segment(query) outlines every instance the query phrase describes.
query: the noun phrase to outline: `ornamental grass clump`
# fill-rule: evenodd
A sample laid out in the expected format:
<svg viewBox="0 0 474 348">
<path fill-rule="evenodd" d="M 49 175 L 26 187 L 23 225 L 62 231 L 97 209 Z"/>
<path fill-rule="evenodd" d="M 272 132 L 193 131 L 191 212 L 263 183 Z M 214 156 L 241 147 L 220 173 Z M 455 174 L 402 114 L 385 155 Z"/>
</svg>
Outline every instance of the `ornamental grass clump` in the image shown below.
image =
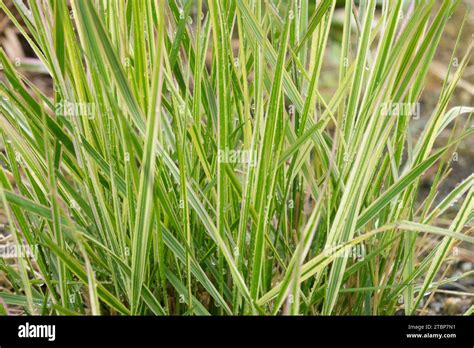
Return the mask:
<svg viewBox="0 0 474 348">
<path fill-rule="evenodd" d="M 439 286 L 473 275 L 473 270 L 448 278 L 440 274 L 460 243 L 473 243 L 474 175 L 466 176 L 448 195 L 439 193 L 451 171 L 452 155 L 458 145 L 473 136 L 472 107 L 451 102 L 472 54 L 473 42 L 460 39 L 467 27 L 458 23 L 459 34 L 434 108 L 427 110 L 420 102 L 434 55 L 459 1 L 347 1 L 342 5 L 333 1 L 185 0 L 15 1 L 13 9 L 0 0 L 0 6 L 33 52 L 52 87 L 50 92 L 32 82 L 28 69 L 1 48 L 0 113 L 1 162 L 0 175 L 0 209 L 7 218 L 5 240 L 17 250 L 12 260 L 0 257 L 0 270 L 11 287 L 0 292 L 0 311 L 7 314 L 15 307 L 27 314 L 160 315 L 360 315 L 421 314 Z M 327 66 L 328 51 L 336 46 L 338 70 Z M 434 173 L 427 193 L 422 194 L 421 183 L 426 172 Z M 325 75 L 333 77 L 331 89 L 321 83 Z M 421 121 L 423 130 L 415 136 L 412 125 Z"/>
</svg>

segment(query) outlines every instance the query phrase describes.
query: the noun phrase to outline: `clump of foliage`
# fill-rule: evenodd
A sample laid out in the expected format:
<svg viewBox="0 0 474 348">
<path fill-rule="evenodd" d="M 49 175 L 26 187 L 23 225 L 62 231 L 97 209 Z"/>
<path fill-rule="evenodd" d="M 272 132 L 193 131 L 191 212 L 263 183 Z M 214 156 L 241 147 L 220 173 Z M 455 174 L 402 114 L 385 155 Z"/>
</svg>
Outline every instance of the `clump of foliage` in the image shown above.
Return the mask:
<svg viewBox="0 0 474 348">
<path fill-rule="evenodd" d="M 379 6 L 375 0 L 345 2 L 338 71 L 327 69 L 324 62 L 334 25 L 335 1 L 298 0 L 277 2 L 254 0 L 194 1 L 96 0 L 15 1 L 18 19 L 1 0 L 0 7 L 16 25 L 54 82 L 53 97 L 33 84 L 21 66 L 16 66 L 1 48 L 0 133 L 5 148 L 0 171 L 0 199 L 14 243 L 29 246 L 35 257 L 19 257 L 14 265 L 0 259 L 0 266 L 15 291 L 0 293 L 2 313 L 13 303 L 29 314 L 180 314 L 184 315 L 297 314 L 393 314 L 402 308 L 406 314 L 416 314 L 427 295 L 441 284 L 456 280 L 436 277 L 455 246 L 462 242 L 473 243 L 472 230 L 474 195 L 472 174 L 441 200 L 437 193 L 450 171 L 451 154 L 474 130 L 468 123 L 472 107 L 448 105 L 472 53 L 472 43 L 462 43 L 467 55 L 447 63 L 447 74 L 434 111 L 421 109 L 424 130 L 416 139 L 410 132 L 411 117 L 398 106 L 418 106 L 430 65 L 450 16 L 454 13 L 459 1 L 385 1 Z M 429 168 L 437 168 L 428 196 L 419 198 L 420 179 Z M 338 81 L 331 94 L 323 93 L 319 83 L 323 74 L 332 74 Z M 455 209 L 449 226 L 438 225 L 438 218 Z M 440 133 L 450 132 L 449 139 L 439 146 Z"/>
</svg>

